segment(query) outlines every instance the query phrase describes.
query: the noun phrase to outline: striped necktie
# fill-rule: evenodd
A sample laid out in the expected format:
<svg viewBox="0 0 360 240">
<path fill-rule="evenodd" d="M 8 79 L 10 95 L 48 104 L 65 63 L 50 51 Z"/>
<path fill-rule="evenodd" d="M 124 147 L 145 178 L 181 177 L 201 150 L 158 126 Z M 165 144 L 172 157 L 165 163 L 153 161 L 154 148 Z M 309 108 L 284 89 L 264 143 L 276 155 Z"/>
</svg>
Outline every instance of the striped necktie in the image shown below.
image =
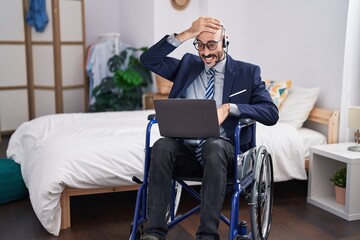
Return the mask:
<svg viewBox="0 0 360 240">
<path fill-rule="evenodd" d="M 214 90 L 215 74 L 215 70 L 212 68 L 210 68 L 207 73 L 210 75 L 209 78 L 208 84 L 206 88 L 205 95 L 204 99 L 213 99 L 214 97 Z"/>
<path fill-rule="evenodd" d="M 209 75 L 209 79 L 208 84 L 205 91 L 205 99 L 213 99 L 214 97 L 214 90 L 215 74 L 215 70 L 212 68 L 210 68 L 207 73 Z M 201 141 L 195 150 L 195 154 L 197 159 L 200 163 L 201 164 L 203 163 L 202 158 L 202 147 L 206 140 L 201 140 Z"/>
</svg>

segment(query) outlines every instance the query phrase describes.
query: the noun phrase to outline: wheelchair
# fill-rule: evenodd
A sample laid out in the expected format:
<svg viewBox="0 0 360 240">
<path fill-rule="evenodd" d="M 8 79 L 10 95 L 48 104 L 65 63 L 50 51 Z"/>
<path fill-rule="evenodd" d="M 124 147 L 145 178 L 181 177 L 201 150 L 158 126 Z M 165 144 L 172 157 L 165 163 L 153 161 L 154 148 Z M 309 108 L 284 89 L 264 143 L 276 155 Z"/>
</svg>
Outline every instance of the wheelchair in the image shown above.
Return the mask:
<svg viewBox="0 0 360 240">
<path fill-rule="evenodd" d="M 230 215 L 230 219 L 221 214 L 219 219 L 229 226 L 228 240 L 236 239 L 261 240 L 267 239 L 270 233 L 272 221 L 273 196 L 274 190 L 273 173 L 272 158 L 265 146 L 256 146 L 256 123 L 253 119 L 243 118 L 238 120 L 238 124 L 235 129 L 234 141 L 235 151 L 235 158 L 232 176 L 228 180 L 228 186 L 225 193 L 232 193 Z M 141 184 L 138 190 L 133 221 L 131 225 L 130 236 L 129 240 L 138 240 L 144 233 L 144 225 L 147 220 L 147 201 L 148 179 L 148 173 L 150 161 L 150 135 L 152 126 L 157 123 L 155 114 L 147 116 L 149 121 L 146 130 L 144 177 L 142 181 L 133 176 L 133 182 Z M 180 215 L 176 216 L 177 209 L 180 201 L 180 196 L 183 189 L 196 199 L 201 201 L 200 194 L 185 182 L 188 180 L 194 181 L 194 179 L 180 179 L 174 176 L 173 181 L 173 188 L 171 200 L 167 210 L 166 219 L 169 229 L 194 213 L 200 211 L 200 204 L 187 212 Z M 245 128 L 251 128 L 252 138 L 249 150 L 245 152 L 241 152 L 240 147 L 240 138 L 241 130 Z M 250 209 L 250 222 L 249 226 L 245 221 L 240 220 L 239 212 L 240 204 L 240 196 L 244 197 Z M 201 179 L 196 180 L 201 181 Z"/>
</svg>

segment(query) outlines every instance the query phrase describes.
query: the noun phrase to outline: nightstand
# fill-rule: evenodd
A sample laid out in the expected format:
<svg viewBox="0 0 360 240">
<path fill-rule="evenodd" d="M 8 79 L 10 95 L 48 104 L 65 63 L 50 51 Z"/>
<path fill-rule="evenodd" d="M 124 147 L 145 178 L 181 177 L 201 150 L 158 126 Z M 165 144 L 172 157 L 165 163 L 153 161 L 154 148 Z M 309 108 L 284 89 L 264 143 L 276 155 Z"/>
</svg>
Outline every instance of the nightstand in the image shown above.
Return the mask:
<svg viewBox="0 0 360 240">
<path fill-rule="evenodd" d="M 323 209 L 343 218 L 349 221 L 360 219 L 360 152 L 347 151 L 348 146 L 356 145 L 353 143 L 339 143 L 335 144 L 321 145 L 310 148 L 311 157 L 310 158 L 310 165 L 308 187 L 308 194 L 307 201 L 312 204 Z M 334 187 L 330 179 L 335 171 L 339 168 L 345 166 L 347 167 L 347 181 L 345 205 L 338 204 L 335 200 Z"/>
</svg>

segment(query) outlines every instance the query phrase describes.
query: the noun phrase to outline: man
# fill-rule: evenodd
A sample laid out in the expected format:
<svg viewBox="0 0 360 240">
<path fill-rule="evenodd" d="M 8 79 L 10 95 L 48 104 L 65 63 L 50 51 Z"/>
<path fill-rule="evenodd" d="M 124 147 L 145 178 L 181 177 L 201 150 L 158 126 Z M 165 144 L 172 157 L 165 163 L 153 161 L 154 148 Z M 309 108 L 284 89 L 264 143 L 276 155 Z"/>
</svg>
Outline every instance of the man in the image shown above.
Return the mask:
<svg viewBox="0 0 360 240">
<path fill-rule="evenodd" d="M 200 218 L 200 223 L 196 235 L 196 239 L 220 239 L 217 231 L 219 223 L 219 218 L 225 194 L 227 175 L 232 167 L 231 163 L 234 159 L 233 133 L 239 117 L 249 117 L 266 125 L 274 125 L 278 119 L 278 110 L 261 80 L 259 67 L 251 64 L 234 60 L 227 53 L 228 41 L 227 36 L 220 20 L 209 17 L 200 17 L 192 23 L 190 28 L 180 33 L 166 36 L 140 56 L 142 63 L 153 72 L 173 82 L 174 83 L 168 98 L 188 98 L 197 99 L 211 98 L 215 99 L 218 109 L 219 126 L 222 138 L 217 139 L 212 138 L 202 142 L 190 140 L 180 141 L 170 138 L 161 138 L 154 144 L 151 154 L 151 162 L 149 172 L 148 225 L 146 229 L 147 234 L 141 239 L 165 239 L 168 230 L 165 220 L 166 209 L 170 201 L 171 189 L 171 181 L 173 174 L 202 176 Z M 194 38 L 194 47 L 198 50 L 198 56 L 188 53 L 183 56 L 181 60 L 166 56 L 183 42 Z M 241 138 L 241 149 L 246 150 L 251 138 L 251 131 L 243 131 Z"/>
</svg>

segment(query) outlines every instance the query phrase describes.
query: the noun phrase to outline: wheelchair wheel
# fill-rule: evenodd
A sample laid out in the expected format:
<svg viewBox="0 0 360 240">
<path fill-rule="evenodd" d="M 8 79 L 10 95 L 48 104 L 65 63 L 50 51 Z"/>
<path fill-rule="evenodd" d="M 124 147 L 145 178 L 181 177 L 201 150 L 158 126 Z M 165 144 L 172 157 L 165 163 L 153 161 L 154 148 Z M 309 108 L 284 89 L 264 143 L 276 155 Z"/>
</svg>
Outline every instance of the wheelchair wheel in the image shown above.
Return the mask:
<svg viewBox="0 0 360 240">
<path fill-rule="evenodd" d="M 239 161 L 238 159 L 238 164 L 240 163 L 240 165 L 238 165 L 238 178 L 240 180 L 244 179 L 245 175 L 246 176 L 252 171 L 256 155 L 256 149 L 255 147 L 246 152 L 241 155 L 242 159 L 242 162 L 241 160 Z"/>
<path fill-rule="evenodd" d="M 254 170 L 254 182 L 251 193 L 250 198 L 251 223 L 252 239 L 259 240 L 264 240 L 268 238 L 270 232 L 272 220 L 273 194 L 274 189 L 272 160 L 271 156 L 267 151 L 265 147 L 261 146 L 258 150 Z"/>
</svg>

